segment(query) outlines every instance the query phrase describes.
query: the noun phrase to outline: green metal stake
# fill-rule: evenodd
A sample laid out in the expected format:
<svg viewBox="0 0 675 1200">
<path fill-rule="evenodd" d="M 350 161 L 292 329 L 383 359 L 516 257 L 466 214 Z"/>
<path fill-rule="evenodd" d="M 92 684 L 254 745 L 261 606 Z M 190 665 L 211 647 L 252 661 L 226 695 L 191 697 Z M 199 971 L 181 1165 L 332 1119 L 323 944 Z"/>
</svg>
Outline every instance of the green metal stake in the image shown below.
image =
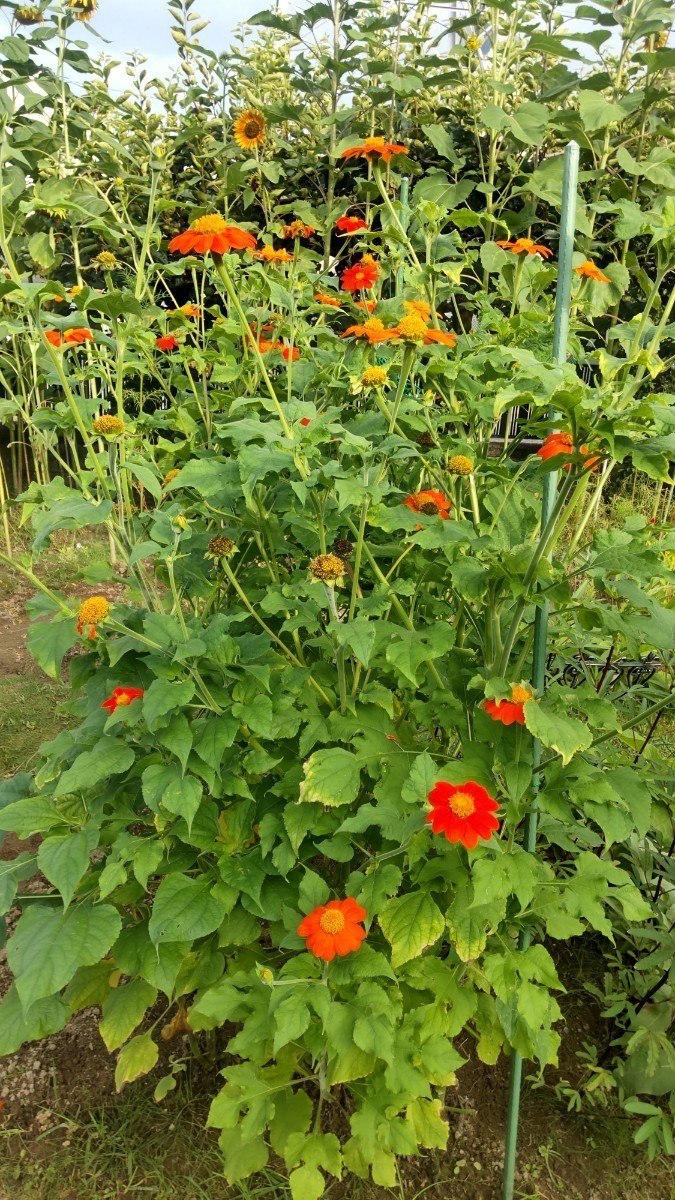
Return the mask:
<svg viewBox="0 0 675 1200">
<path fill-rule="evenodd" d="M 408 175 L 402 175 L 401 182 L 399 199 L 402 210 L 400 217 L 401 225 L 407 230 L 410 215 L 407 208 L 409 197 L 409 187 L 410 181 Z M 396 295 L 400 295 L 403 289 L 404 271 L 402 266 L 398 268 L 396 278 Z"/>
<path fill-rule="evenodd" d="M 579 146 L 572 140 L 565 149 L 557 284 L 553 339 L 553 358 L 557 364 L 562 365 L 566 362 L 569 324 L 578 174 Z M 513 1200 L 523 1059 L 515 1050 L 513 1055 L 509 1091 L 503 1181 L 503 1200 Z M 537 692 L 542 692 L 545 683 L 547 634 L 548 630 L 548 605 L 545 601 L 535 612 L 532 684 Z M 537 798 L 540 782 L 541 743 L 535 738 L 533 746 L 533 760 L 532 803 L 525 821 L 524 848 L 529 853 L 535 853 L 538 821 Z M 547 525 L 556 500 L 558 481 L 558 472 L 549 472 L 544 479 L 541 518 L 541 530 Z M 526 925 L 520 932 L 518 947 L 523 952 L 531 943 L 531 930 Z M 552 409 L 548 414 L 550 419 L 555 415 Z"/>
</svg>

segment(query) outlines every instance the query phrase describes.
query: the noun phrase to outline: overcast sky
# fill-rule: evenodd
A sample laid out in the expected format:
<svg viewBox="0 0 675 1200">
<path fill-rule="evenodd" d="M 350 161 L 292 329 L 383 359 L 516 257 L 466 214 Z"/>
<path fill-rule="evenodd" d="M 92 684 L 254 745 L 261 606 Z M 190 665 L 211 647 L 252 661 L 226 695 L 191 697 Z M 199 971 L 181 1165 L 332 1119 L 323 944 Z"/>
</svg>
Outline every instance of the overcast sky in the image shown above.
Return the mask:
<svg viewBox="0 0 675 1200">
<path fill-rule="evenodd" d="M 91 25 L 100 37 L 94 37 L 85 25 L 77 34 L 88 41 L 94 53 L 98 50 L 116 58 L 134 50 L 141 51 L 148 59 L 152 74 L 164 69 L 176 62 L 176 47 L 170 32 L 171 20 L 165 0 L 100 0 L 100 5 Z M 218 53 L 229 44 L 232 30 L 249 16 L 268 7 L 266 0 L 198 0 L 192 12 L 210 21 L 210 26 L 199 35 L 200 41 Z M 122 88 L 124 77 L 119 70 L 114 81 Z"/>
</svg>

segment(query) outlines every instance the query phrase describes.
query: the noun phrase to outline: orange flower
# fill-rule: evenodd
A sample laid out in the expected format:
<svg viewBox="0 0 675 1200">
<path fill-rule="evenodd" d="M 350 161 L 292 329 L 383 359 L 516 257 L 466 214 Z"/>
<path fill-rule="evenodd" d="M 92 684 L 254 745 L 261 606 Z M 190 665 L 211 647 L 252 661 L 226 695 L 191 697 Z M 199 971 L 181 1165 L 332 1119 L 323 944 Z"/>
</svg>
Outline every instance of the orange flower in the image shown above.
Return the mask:
<svg viewBox="0 0 675 1200">
<path fill-rule="evenodd" d="M 430 489 L 409 495 L 402 503 L 414 512 L 429 515 L 438 515 L 444 520 L 449 519 L 449 511 L 452 506 L 450 502 L 444 494 L 437 490 Z"/>
<path fill-rule="evenodd" d="M 283 237 L 287 239 L 292 238 L 309 238 L 315 232 L 315 228 L 305 224 L 301 221 L 297 219 L 285 226 Z"/>
<path fill-rule="evenodd" d="M 594 264 L 592 260 L 586 260 L 579 266 L 574 268 L 575 272 L 581 277 L 587 277 L 601 283 L 611 283 L 611 279 L 600 271 L 600 269 Z"/>
<path fill-rule="evenodd" d="M 498 721 L 508 726 L 514 723 L 525 725 L 524 704 L 533 698 L 533 694 L 526 688 L 519 686 L 513 686 L 511 700 L 496 701 L 491 699 L 482 702 L 482 707 L 491 717 L 494 721 Z"/>
<path fill-rule="evenodd" d="M 526 238 L 520 238 L 515 241 L 499 240 L 495 243 L 504 249 L 510 250 L 515 254 L 526 252 L 531 255 L 538 254 L 545 259 L 549 258 L 553 252 L 548 248 L 542 245 L 535 243 L 532 239 Z"/>
<path fill-rule="evenodd" d="M 367 935 L 361 924 L 366 918 L 366 910 L 351 897 L 344 900 L 329 901 L 327 905 L 318 906 L 301 921 L 297 931 L 300 936 L 306 939 L 307 949 L 317 957 L 329 963 L 336 955 L 343 956 L 357 950 Z"/>
<path fill-rule="evenodd" d="M 266 245 L 256 252 L 256 257 L 264 261 L 272 263 L 287 263 L 293 261 L 293 255 L 288 252 L 285 248 L 279 249 L 274 249 L 271 245 Z"/>
<path fill-rule="evenodd" d="M 544 461 L 557 456 L 565 456 L 570 457 L 574 452 L 573 440 L 571 434 L 564 432 L 554 432 L 547 437 L 542 445 L 536 453 Z M 585 460 L 584 466 L 590 470 L 595 469 L 601 461 L 600 457 L 590 457 L 587 445 L 581 445 L 578 452 Z M 569 471 L 571 466 L 569 462 L 564 465 L 564 469 Z"/>
<path fill-rule="evenodd" d="M 372 288 L 380 275 L 379 267 L 371 255 L 365 255 L 353 266 L 345 270 L 341 276 L 341 289 L 352 293 L 364 289 Z"/>
<path fill-rule="evenodd" d="M 344 150 L 340 156 L 346 159 L 351 159 L 363 157 L 369 162 L 383 161 L 389 163 L 393 155 L 408 154 L 407 148 L 400 144 L 390 143 L 382 136 L 367 137 L 362 143 Z"/>
<path fill-rule="evenodd" d="M 426 301 L 420 300 L 404 301 L 404 307 L 408 313 L 417 314 L 424 322 L 428 322 L 431 316 L 431 307 Z"/>
<path fill-rule="evenodd" d="M 89 639 L 93 640 L 96 635 L 96 625 L 107 617 L 110 608 L 108 600 L 101 596 L 94 596 L 85 599 L 81 604 L 78 613 L 77 632 L 81 634 L 85 625 L 89 625 Z"/>
<path fill-rule="evenodd" d="M 201 309 L 197 306 L 191 303 L 186 303 L 186 304 L 176 309 L 168 310 L 169 315 L 176 316 L 183 315 L 189 318 L 198 318 L 201 314 Z"/>
<path fill-rule="evenodd" d="M 493 832 L 499 828 L 499 823 L 493 815 L 499 806 L 484 788 L 471 780 L 458 786 L 440 780 L 427 796 L 432 809 L 426 818 L 434 833 L 443 833 L 450 842 L 463 844 L 467 849 L 474 849 L 479 839 L 490 840 Z"/>
<path fill-rule="evenodd" d="M 540 448 L 536 452 L 539 457 L 544 461 L 552 457 L 560 455 L 569 455 L 573 453 L 573 442 L 572 435 L 567 432 L 554 432 L 547 437 Z"/>
<path fill-rule="evenodd" d="M 343 216 L 336 221 L 335 226 L 340 232 L 346 235 L 350 235 L 368 228 L 368 223 L 364 220 L 360 218 L 351 216 Z"/>
<path fill-rule="evenodd" d="M 129 706 L 135 700 L 142 697 L 144 693 L 143 689 L 116 687 L 112 692 L 110 696 L 102 703 L 101 707 L 108 710 L 110 715 L 115 712 L 116 708 Z"/>
<path fill-rule="evenodd" d="M 300 423 L 302 427 L 307 427 L 311 424 L 311 419 L 306 417 L 300 419 Z"/>
<path fill-rule="evenodd" d="M 341 309 L 342 305 L 338 298 L 326 293 L 318 292 L 314 296 L 314 300 L 318 303 Z"/>
<path fill-rule="evenodd" d="M 260 353 L 263 354 L 270 352 L 280 347 L 281 343 L 277 341 L 273 341 L 262 338 L 257 343 Z"/>
<path fill-rule="evenodd" d="M 300 357 L 300 352 L 296 346 L 291 347 L 289 346 L 281 346 L 281 354 L 285 361 L 297 361 Z"/>
<path fill-rule="evenodd" d="M 382 321 L 378 318 L 369 317 L 362 325 L 354 324 L 348 327 L 340 336 L 343 338 L 349 336 L 367 339 L 370 345 L 378 344 L 391 339 L 396 336 L 396 331 L 391 329 L 386 329 Z"/>
<path fill-rule="evenodd" d="M 208 214 L 195 220 L 190 229 L 174 237 L 169 244 L 169 250 L 174 253 L 188 254 L 193 253 L 204 255 L 208 253 L 222 255 L 233 249 L 239 250 L 246 249 L 253 250 L 256 244 L 256 238 L 249 232 L 232 225 L 228 225 L 219 214 Z"/>
<path fill-rule="evenodd" d="M 171 335 L 156 337 L 156 347 L 160 350 L 166 352 L 175 350 L 179 348 L 179 343 L 175 337 Z"/>
<path fill-rule="evenodd" d="M 57 348 L 64 344 L 69 345 L 81 344 L 89 341 L 93 341 L 93 335 L 89 329 L 80 327 L 68 329 L 61 335 L 57 330 L 49 330 L 45 331 L 45 339 L 52 345 Z"/>
<path fill-rule="evenodd" d="M 362 300 L 354 302 L 356 307 L 363 309 L 369 313 L 372 313 L 375 309 L 377 305 L 377 301 L 373 299 L 367 299 L 364 301 Z"/>
</svg>

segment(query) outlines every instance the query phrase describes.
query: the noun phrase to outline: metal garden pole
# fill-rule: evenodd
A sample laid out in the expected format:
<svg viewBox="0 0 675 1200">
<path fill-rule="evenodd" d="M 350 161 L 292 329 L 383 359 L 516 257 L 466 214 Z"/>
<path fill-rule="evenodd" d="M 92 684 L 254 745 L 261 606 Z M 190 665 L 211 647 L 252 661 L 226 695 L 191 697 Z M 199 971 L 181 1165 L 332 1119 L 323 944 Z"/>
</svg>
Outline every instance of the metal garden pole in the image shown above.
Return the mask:
<svg viewBox="0 0 675 1200">
<path fill-rule="evenodd" d="M 565 149 L 557 283 L 553 339 L 553 359 L 559 366 L 566 362 L 571 292 L 572 261 L 574 242 L 579 154 L 579 145 L 572 140 Z M 523 1056 L 513 1051 L 508 1103 L 503 1182 L 503 1200 L 513 1200 Z M 548 630 L 548 605 L 545 601 L 535 612 L 532 684 L 537 692 L 541 692 L 545 683 L 547 634 Z M 541 759 L 541 743 L 535 738 L 533 749 L 532 803 L 525 819 L 524 847 L 528 853 L 535 853 L 538 820 L 537 795 L 540 784 L 539 766 Z M 550 472 L 544 478 L 540 529 L 544 529 L 549 521 L 556 499 L 558 480 L 558 472 Z M 525 951 L 531 943 L 531 930 L 526 926 L 520 931 L 519 950 Z"/>
</svg>

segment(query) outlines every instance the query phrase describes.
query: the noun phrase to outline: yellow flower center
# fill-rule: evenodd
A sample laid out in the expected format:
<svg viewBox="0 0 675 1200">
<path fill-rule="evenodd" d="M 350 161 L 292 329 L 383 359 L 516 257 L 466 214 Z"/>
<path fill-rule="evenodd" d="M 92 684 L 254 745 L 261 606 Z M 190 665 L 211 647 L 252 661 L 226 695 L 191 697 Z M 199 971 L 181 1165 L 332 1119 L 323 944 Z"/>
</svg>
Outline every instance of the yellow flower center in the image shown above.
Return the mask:
<svg viewBox="0 0 675 1200">
<path fill-rule="evenodd" d="M 374 366 L 366 369 L 363 373 L 361 381 L 364 387 L 370 387 L 381 386 L 385 384 L 388 378 L 386 370 L 378 366 Z"/>
<path fill-rule="evenodd" d="M 252 118 L 247 120 L 244 129 L 245 135 L 249 138 L 256 138 L 262 132 L 262 128 L 259 122 L 255 119 Z"/>
<path fill-rule="evenodd" d="M 105 597 L 91 597 L 84 600 L 80 607 L 78 616 L 82 623 L 95 625 L 106 617 L 109 611 L 109 603 Z"/>
<path fill-rule="evenodd" d="M 398 323 L 397 328 L 398 335 L 404 339 L 416 342 L 423 342 L 427 332 L 427 327 L 424 321 L 417 313 L 411 312 Z"/>
<path fill-rule="evenodd" d="M 468 475 L 472 473 L 473 469 L 473 462 L 466 456 L 462 455 L 458 455 L 451 458 L 448 463 L 448 471 L 453 474 L 464 475 Z"/>
<path fill-rule="evenodd" d="M 131 702 L 130 696 L 125 692 L 124 692 L 117 696 L 116 701 L 117 706 L 129 706 Z"/>
<path fill-rule="evenodd" d="M 532 699 L 532 693 L 527 689 L 520 686 L 514 686 L 512 689 L 512 702 L 518 704 L 523 704 Z"/>
<path fill-rule="evenodd" d="M 343 913 L 338 909 L 332 908 L 327 910 L 320 916 L 319 925 L 323 932 L 334 935 L 342 931 L 345 926 L 345 919 Z"/>
<path fill-rule="evenodd" d="M 378 318 L 369 318 L 364 322 L 363 327 L 364 332 L 368 334 L 373 333 L 381 333 L 384 329 L 384 324 L 382 320 Z"/>
<path fill-rule="evenodd" d="M 475 803 L 473 799 L 469 794 L 460 791 L 454 794 L 449 801 L 449 806 L 455 815 L 461 818 L 466 818 L 472 815 L 475 810 Z"/>
<path fill-rule="evenodd" d="M 227 226 L 225 220 L 218 214 L 209 214 L 196 219 L 192 225 L 192 229 L 197 232 L 205 234 L 216 234 L 224 232 Z"/>
<path fill-rule="evenodd" d="M 366 137 L 364 144 L 367 151 L 381 151 L 385 146 L 385 138 L 382 136 Z"/>
</svg>

